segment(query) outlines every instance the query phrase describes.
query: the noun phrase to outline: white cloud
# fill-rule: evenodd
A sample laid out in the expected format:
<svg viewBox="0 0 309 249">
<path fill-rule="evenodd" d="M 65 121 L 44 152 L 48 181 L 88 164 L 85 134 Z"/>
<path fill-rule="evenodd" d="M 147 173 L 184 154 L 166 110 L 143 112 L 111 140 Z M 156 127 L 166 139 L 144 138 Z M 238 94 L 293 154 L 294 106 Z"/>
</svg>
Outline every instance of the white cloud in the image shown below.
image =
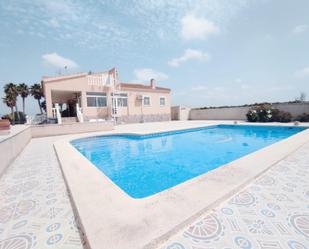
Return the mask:
<svg viewBox="0 0 309 249">
<path fill-rule="evenodd" d="M 178 58 L 174 58 L 167 63 L 171 66 L 176 67 L 185 62 L 189 60 L 193 60 L 206 61 L 210 59 L 210 57 L 208 53 L 203 52 L 199 50 L 191 49 L 186 49 L 183 55 Z"/>
<path fill-rule="evenodd" d="M 181 19 L 181 26 L 182 24 L 181 31 L 181 35 L 185 40 L 202 39 L 206 39 L 211 35 L 218 34 L 219 32 L 219 28 L 212 22 L 204 18 L 200 17 L 200 18 L 190 14 L 185 16 Z"/>
<path fill-rule="evenodd" d="M 108 1 L 104 0 L 92 1 L 55 0 L 51 1 L 41 0 L 11 0 L 9 1 L 0 1 L 0 13 L 4 13 L 15 21 L 13 22 L 0 22 L 1 29 L 2 33 L 10 33 L 15 31 L 22 30 L 25 37 L 30 34 L 34 37 L 41 33 L 45 35 L 45 39 L 49 42 L 56 41 L 68 41 L 72 47 L 83 47 L 87 49 L 103 49 L 104 53 L 108 50 L 109 54 L 117 55 L 119 60 L 129 58 L 128 54 L 135 53 L 135 56 L 146 57 L 146 53 L 138 53 L 128 47 L 137 44 L 146 52 L 152 51 L 157 47 L 158 43 L 154 42 L 158 39 L 166 41 L 175 42 L 179 41 L 180 29 L 179 25 L 181 19 L 187 20 L 183 17 L 193 12 L 195 17 L 206 17 L 214 23 L 223 28 L 230 23 L 231 19 L 238 15 L 241 11 L 249 5 L 249 0 L 157 0 L 152 0 L 128 1 L 118 0 Z M 109 10 L 113 10 L 113 16 L 109 15 Z M 205 18 L 195 18 L 202 21 Z M 124 47 L 126 52 L 120 52 Z M 0 39 L 4 41 L 5 37 Z M 70 34 L 69 38 L 66 34 Z"/>
<path fill-rule="evenodd" d="M 69 69 L 74 69 L 79 67 L 77 63 L 72 60 L 61 56 L 56 53 L 49 53 L 51 54 L 46 54 L 42 55 L 43 63 L 44 64 L 57 68 L 62 68 L 66 67 Z"/>
<path fill-rule="evenodd" d="M 309 77 L 309 67 L 305 67 L 307 68 L 304 68 L 295 72 L 295 77 L 298 78 L 302 78 Z"/>
<path fill-rule="evenodd" d="M 306 31 L 307 31 L 308 27 L 308 25 L 299 25 L 295 27 L 294 27 L 292 31 L 293 34 L 300 34 Z"/>
<path fill-rule="evenodd" d="M 136 79 L 136 80 L 133 81 L 139 81 L 143 82 L 146 81 L 150 81 L 150 79 L 154 79 L 160 81 L 162 81 L 168 79 L 168 76 L 164 73 L 156 71 L 150 68 L 144 68 L 142 69 L 138 69 L 134 70 L 134 75 Z"/>
</svg>

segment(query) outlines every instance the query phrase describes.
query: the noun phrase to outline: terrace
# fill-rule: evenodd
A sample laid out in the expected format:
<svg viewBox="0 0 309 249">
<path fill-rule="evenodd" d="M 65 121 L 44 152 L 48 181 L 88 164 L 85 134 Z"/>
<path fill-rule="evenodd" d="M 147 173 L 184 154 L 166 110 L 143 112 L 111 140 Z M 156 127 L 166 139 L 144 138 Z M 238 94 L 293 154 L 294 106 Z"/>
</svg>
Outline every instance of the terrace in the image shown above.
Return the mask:
<svg viewBox="0 0 309 249">
<path fill-rule="evenodd" d="M 262 248 L 269 244 L 284 248 L 300 248 L 308 243 L 308 218 L 307 214 L 308 186 L 306 179 L 309 173 L 307 162 L 309 158 L 306 152 L 309 147 L 309 135 L 307 131 L 270 146 L 215 170 L 145 200 L 138 201 L 124 195 L 87 160 L 74 150 L 67 142 L 73 139 L 97 135 L 106 135 L 127 133 L 146 134 L 223 124 L 233 124 L 233 121 L 180 121 L 156 123 L 119 125 L 112 131 L 48 137 L 33 138 L 21 153 L 4 173 L 0 180 L 1 198 L 0 210 L 1 246 L 17 242 L 25 248 L 44 248 L 51 245 L 57 248 L 102 248 L 102 244 L 113 248 L 196 248 L 220 247 L 245 248 Z M 22 132 L 25 128 L 15 132 L 15 136 Z M 239 121 L 240 125 L 247 123 Z M 285 126 L 294 124 L 279 124 Z"/>
</svg>

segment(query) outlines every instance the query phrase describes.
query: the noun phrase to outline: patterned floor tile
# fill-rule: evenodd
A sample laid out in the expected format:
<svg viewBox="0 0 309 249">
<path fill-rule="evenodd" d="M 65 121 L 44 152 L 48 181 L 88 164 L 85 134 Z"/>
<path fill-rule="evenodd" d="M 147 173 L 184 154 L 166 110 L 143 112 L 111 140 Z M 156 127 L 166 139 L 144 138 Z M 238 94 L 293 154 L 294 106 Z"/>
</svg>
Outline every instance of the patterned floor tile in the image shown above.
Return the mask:
<svg viewBox="0 0 309 249">
<path fill-rule="evenodd" d="M 268 249 L 309 249 L 309 144 L 306 144 L 285 159 L 276 164 L 267 172 L 243 190 L 221 204 L 208 213 L 204 215 L 191 225 L 177 234 L 160 247 L 162 249 L 231 249 L 249 249 L 253 248 Z"/>
<path fill-rule="evenodd" d="M 53 142 L 58 138 L 54 137 L 46 138 L 32 139 L 21 154 L 7 170 L 0 180 L 0 249 L 34 249 L 51 248 L 74 249 L 82 249 L 85 244 L 81 238 L 78 226 L 73 212 L 68 194 L 61 172 L 53 147 Z"/>
<path fill-rule="evenodd" d="M 173 237 L 161 248 L 168 249 L 238 249 L 248 249 L 252 248 L 269 249 L 283 248 L 292 249 L 309 249 L 309 143 L 285 159 L 274 166 L 261 177 L 231 198 L 204 215 L 190 226 Z M 75 218 L 66 188 L 52 144 L 58 137 L 33 139 L 0 180 L 0 249 L 16 248 L 20 249 L 49 248 L 80 249 L 86 246 L 80 234 L 78 223 Z"/>
</svg>

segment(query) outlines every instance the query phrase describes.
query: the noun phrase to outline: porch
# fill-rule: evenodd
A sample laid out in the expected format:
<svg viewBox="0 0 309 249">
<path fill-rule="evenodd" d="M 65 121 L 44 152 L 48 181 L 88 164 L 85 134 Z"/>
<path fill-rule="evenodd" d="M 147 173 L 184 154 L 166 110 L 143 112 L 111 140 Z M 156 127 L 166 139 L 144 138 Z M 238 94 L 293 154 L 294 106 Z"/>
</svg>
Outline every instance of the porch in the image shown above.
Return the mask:
<svg viewBox="0 0 309 249">
<path fill-rule="evenodd" d="M 61 118 L 64 120 L 74 121 L 75 118 L 75 122 L 76 121 L 78 109 L 82 106 L 82 100 L 81 96 L 82 96 L 81 92 L 77 91 L 66 91 L 52 90 L 51 93 L 52 113 L 52 117 L 57 119 L 57 108 L 59 109 L 59 113 Z"/>
</svg>

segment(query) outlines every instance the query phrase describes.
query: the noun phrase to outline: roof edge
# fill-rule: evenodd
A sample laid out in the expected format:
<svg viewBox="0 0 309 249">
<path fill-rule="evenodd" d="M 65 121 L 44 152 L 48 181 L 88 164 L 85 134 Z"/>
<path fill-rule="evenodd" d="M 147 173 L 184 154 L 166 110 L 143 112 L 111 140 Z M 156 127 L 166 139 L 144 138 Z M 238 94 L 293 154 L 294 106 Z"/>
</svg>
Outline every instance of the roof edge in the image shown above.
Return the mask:
<svg viewBox="0 0 309 249">
<path fill-rule="evenodd" d="M 127 89 L 132 89 L 136 90 L 137 89 L 151 91 L 164 91 L 169 92 L 172 90 L 169 88 L 161 87 L 157 86 L 154 88 L 153 88 L 149 85 L 142 84 L 138 83 L 128 83 L 122 82 L 118 84 L 121 86 L 119 87 Z"/>
</svg>

